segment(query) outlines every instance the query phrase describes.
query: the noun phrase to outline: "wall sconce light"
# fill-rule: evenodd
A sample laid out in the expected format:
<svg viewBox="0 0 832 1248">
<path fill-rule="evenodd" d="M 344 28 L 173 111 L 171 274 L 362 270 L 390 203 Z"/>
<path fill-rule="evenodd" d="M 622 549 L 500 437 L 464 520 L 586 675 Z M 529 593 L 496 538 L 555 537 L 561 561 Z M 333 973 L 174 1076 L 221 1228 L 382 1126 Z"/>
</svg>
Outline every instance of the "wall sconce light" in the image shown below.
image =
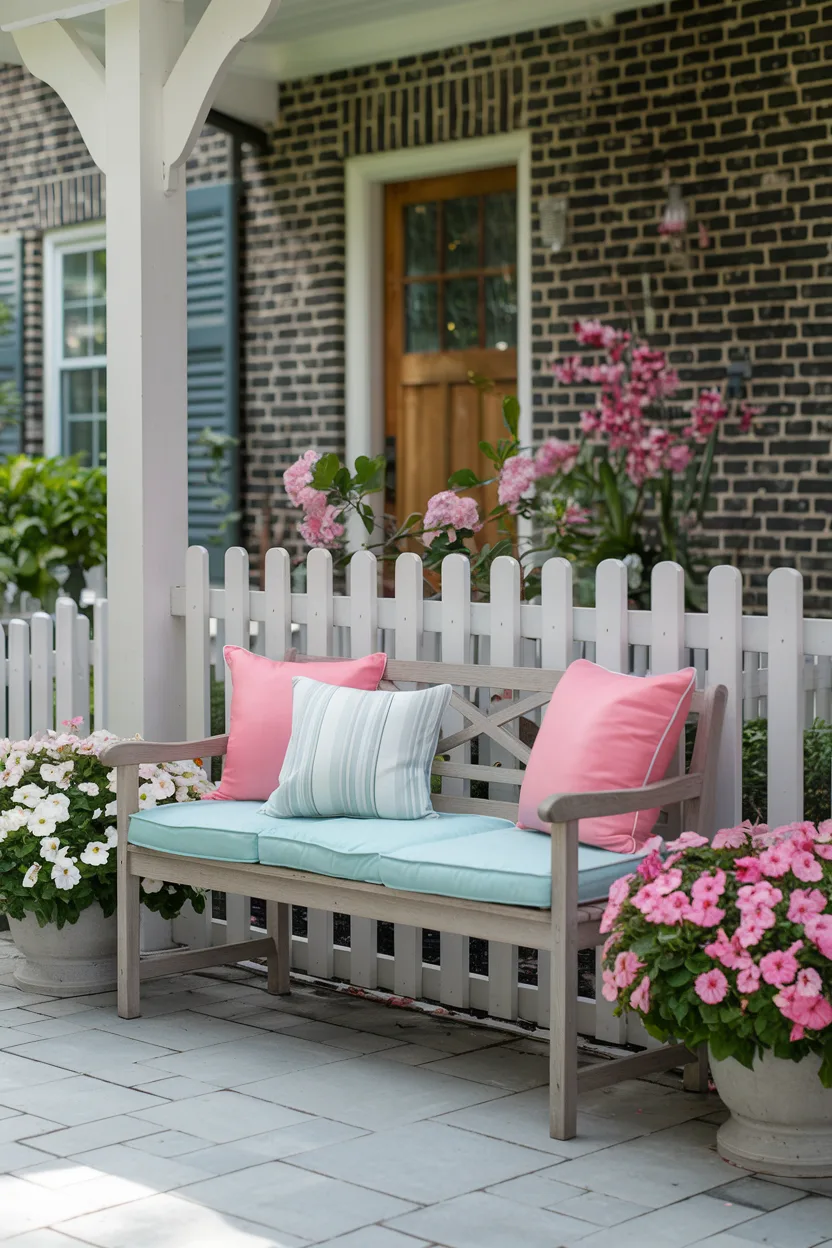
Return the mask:
<svg viewBox="0 0 832 1248">
<path fill-rule="evenodd" d="M 668 197 L 659 227 L 659 234 L 671 237 L 681 235 L 686 231 L 689 213 L 686 203 L 682 196 L 681 187 L 677 184 L 671 184 L 668 189 Z"/>
<path fill-rule="evenodd" d="M 547 197 L 540 202 L 541 233 L 544 245 L 556 253 L 564 249 L 568 241 L 568 197 Z"/>
</svg>

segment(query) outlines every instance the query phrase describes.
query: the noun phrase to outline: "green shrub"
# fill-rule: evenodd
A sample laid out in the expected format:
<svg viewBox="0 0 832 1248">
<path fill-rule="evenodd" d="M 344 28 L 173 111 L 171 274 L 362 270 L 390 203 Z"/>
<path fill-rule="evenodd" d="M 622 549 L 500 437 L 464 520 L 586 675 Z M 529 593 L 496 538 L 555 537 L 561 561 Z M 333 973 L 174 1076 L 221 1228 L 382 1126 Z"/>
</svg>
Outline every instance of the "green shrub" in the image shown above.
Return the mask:
<svg viewBox="0 0 832 1248">
<path fill-rule="evenodd" d="M 77 457 L 32 458 L 22 455 L 0 461 L 0 586 L 6 594 L 12 586 L 17 593 L 26 592 L 38 599 L 46 609 L 51 609 L 61 589 L 77 598 L 83 583 L 83 573 L 102 564 L 106 558 L 106 475 L 102 469 L 83 468 Z"/>
<path fill-rule="evenodd" d="M 804 818 L 815 823 L 830 818 L 832 801 L 832 726 L 820 719 L 815 719 L 812 726 L 804 731 Z M 756 719 L 746 723 L 743 728 L 743 818 L 766 823 L 767 813 L 768 757 L 768 728 L 766 719 Z"/>
</svg>

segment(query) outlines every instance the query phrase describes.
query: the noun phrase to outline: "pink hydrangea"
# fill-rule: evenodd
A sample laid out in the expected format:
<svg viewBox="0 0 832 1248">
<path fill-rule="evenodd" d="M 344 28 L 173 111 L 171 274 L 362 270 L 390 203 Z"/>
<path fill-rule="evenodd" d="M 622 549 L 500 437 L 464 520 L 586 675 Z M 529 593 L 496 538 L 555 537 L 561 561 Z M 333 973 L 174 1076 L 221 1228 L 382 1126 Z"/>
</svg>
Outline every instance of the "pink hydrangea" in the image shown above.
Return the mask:
<svg viewBox="0 0 832 1248">
<path fill-rule="evenodd" d="M 736 827 L 721 829 L 715 835 L 712 843 L 713 849 L 735 849 L 740 848 L 747 843 L 747 835 L 746 830 L 741 826 Z"/>
<path fill-rule="evenodd" d="M 301 457 L 286 469 L 283 475 L 283 481 L 286 492 L 294 506 L 300 507 L 305 505 L 301 496 L 303 491 L 311 485 L 313 471 L 315 463 L 320 459 L 320 454 L 313 450 L 307 450 Z"/>
<path fill-rule="evenodd" d="M 557 438 L 553 438 L 546 441 L 536 452 L 534 461 L 535 465 L 535 475 L 539 478 L 555 475 L 560 472 L 569 472 L 579 452 L 579 446 L 575 443 L 570 443 Z"/>
<path fill-rule="evenodd" d="M 793 954 L 786 951 L 773 951 L 760 958 L 760 971 L 766 983 L 780 987 L 793 983 L 798 970 L 798 964 Z"/>
<path fill-rule="evenodd" d="M 500 471 L 498 487 L 498 501 L 513 514 L 517 512 L 521 501 L 531 489 L 538 475 L 536 461 L 527 456 L 517 455 L 507 460 Z"/>
<path fill-rule="evenodd" d="M 787 916 L 790 922 L 804 924 L 811 916 L 819 914 L 826 909 L 826 897 L 819 889 L 807 890 L 795 889 L 790 896 Z"/>
<path fill-rule="evenodd" d="M 728 980 L 722 971 L 717 968 L 712 968 L 711 970 L 701 973 L 695 981 L 694 988 L 701 1000 L 707 1004 L 718 1004 L 723 1000 L 728 990 Z"/>
<path fill-rule="evenodd" d="M 332 548 L 338 545 L 345 532 L 344 526 L 340 521 L 340 513 L 334 505 L 326 504 L 322 510 L 308 512 L 299 526 L 300 535 L 311 547 Z"/>
<path fill-rule="evenodd" d="M 424 532 L 423 536 L 424 544 L 430 546 L 439 535 L 441 530 L 445 530 L 450 541 L 455 540 L 457 530 L 478 531 L 482 526 L 480 522 L 477 504 L 474 499 L 461 496 L 450 489 L 436 494 L 429 499 L 423 521 Z"/>
<path fill-rule="evenodd" d="M 650 1012 L 650 980 L 649 976 L 645 975 L 637 986 L 632 992 L 630 998 L 630 1004 L 632 1008 L 646 1014 Z"/>
</svg>

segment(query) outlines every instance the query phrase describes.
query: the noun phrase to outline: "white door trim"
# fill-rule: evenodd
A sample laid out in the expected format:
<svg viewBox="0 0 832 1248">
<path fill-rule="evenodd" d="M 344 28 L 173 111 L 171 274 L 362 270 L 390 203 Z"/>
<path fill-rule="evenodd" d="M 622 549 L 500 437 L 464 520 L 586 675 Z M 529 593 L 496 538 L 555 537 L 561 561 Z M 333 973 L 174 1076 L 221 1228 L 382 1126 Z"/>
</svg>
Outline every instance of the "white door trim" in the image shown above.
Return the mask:
<svg viewBox="0 0 832 1248">
<path fill-rule="evenodd" d="M 384 451 L 384 232 L 383 187 L 390 182 L 513 164 L 517 170 L 518 397 L 521 405 L 520 438 L 525 445 L 531 444 L 532 426 L 531 245 L 531 188 L 530 135 L 526 130 L 506 134 L 349 158 L 345 161 L 346 279 L 345 320 L 345 399 L 346 455 L 350 466 L 359 454 L 374 455 Z"/>
</svg>

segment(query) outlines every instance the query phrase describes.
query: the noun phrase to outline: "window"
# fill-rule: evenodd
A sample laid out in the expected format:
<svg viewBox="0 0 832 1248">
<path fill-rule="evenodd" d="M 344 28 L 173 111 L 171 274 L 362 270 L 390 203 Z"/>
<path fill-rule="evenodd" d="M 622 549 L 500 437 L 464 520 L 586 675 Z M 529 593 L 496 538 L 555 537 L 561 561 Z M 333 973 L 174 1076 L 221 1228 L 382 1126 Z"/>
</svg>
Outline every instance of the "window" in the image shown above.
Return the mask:
<svg viewBox="0 0 832 1248">
<path fill-rule="evenodd" d="M 47 236 L 45 267 L 46 453 L 78 454 L 85 465 L 100 466 L 106 463 L 106 256 L 103 225 L 57 232 Z"/>
</svg>

